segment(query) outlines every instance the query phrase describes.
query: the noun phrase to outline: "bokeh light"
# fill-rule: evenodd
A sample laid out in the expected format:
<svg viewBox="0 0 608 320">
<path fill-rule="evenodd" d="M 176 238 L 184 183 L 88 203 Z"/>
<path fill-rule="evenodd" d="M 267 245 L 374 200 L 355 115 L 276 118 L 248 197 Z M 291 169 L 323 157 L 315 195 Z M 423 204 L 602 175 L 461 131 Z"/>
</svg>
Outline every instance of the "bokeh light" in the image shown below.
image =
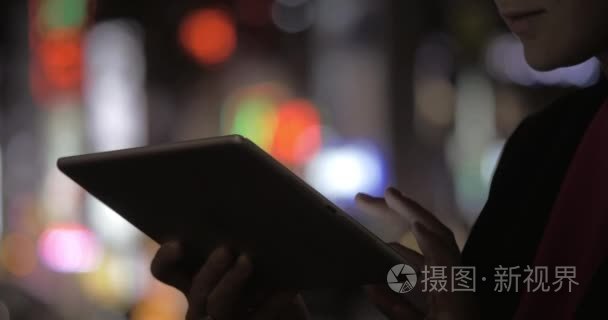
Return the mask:
<svg viewBox="0 0 608 320">
<path fill-rule="evenodd" d="M 97 199 L 91 196 L 87 196 L 85 200 L 85 207 L 89 224 L 91 228 L 99 238 L 102 241 L 109 247 L 123 252 L 131 250 L 132 251 L 136 250 L 138 242 L 141 236 L 141 232 L 113 210 Z"/>
<path fill-rule="evenodd" d="M 23 277 L 32 273 L 35 269 L 37 265 L 36 246 L 35 240 L 29 235 L 21 233 L 9 233 L 3 238 L 0 248 L 0 258 L 3 266 L 11 275 L 18 277 Z"/>
<path fill-rule="evenodd" d="M 38 58 L 41 80 L 36 81 L 46 81 L 52 89 L 59 90 L 66 90 L 78 88 L 81 82 L 82 74 L 82 49 L 80 35 L 73 32 L 53 32 L 48 34 L 35 45 L 35 53 Z"/>
<path fill-rule="evenodd" d="M 175 320 L 184 319 L 186 308 L 187 307 L 185 299 L 178 291 L 157 281 L 153 281 L 151 288 L 149 293 L 135 305 L 131 313 L 131 320 Z"/>
<path fill-rule="evenodd" d="M 84 291 L 91 297 L 109 306 L 122 307 L 126 303 L 133 303 L 142 297 L 148 284 L 145 277 L 149 272 L 149 261 L 142 259 L 142 252 L 136 253 L 131 252 L 125 253 L 108 251 L 103 257 L 96 269 L 89 272 L 79 274 L 80 284 Z"/>
<path fill-rule="evenodd" d="M 76 273 L 89 272 L 97 268 L 103 255 L 102 248 L 100 244 L 93 233 L 85 227 L 77 224 L 66 224 L 48 228 L 41 236 L 39 240 L 39 253 L 44 264 L 51 270 L 62 273 Z"/>
<path fill-rule="evenodd" d="M 290 164 L 301 164 L 305 163 L 313 157 L 319 150 L 321 146 L 321 136 L 320 117 L 315 107 L 310 101 L 303 99 L 293 99 L 283 103 L 278 107 L 277 124 L 271 154 L 282 162 Z"/>
<path fill-rule="evenodd" d="M 48 107 L 53 104 L 54 100 L 78 96 L 82 81 L 82 39 L 90 14 L 89 10 L 94 4 L 94 0 L 31 0 L 30 5 L 30 46 L 32 58 L 29 68 L 30 78 L 30 86 L 32 94 L 40 106 Z"/>
<path fill-rule="evenodd" d="M 291 95 L 290 89 L 280 83 L 274 82 L 262 82 L 243 87 L 236 90 L 229 95 L 222 107 L 221 121 L 222 131 L 227 134 L 236 133 L 240 133 L 237 129 L 241 128 L 240 123 L 237 127 L 236 121 L 237 117 L 244 117 L 237 114 L 242 113 L 252 113 L 256 115 L 265 115 L 265 112 L 257 112 L 261 109 L 264 110 L 271 109 L 276 111 L 277 106 L 282 102 L 287 100 Z M 253 130 L 259 130 L 259 128 L 253 127 Z M 253 108 L 254 112 L 248 110 Z M 244 119 L 249 119 L 245 115 Z M 268 149 L 271 147 L 268 143 Z"/>
<path fill-rule="evenodd" d="M 385 171 L 383 158 L 380 153 L 373 146 L 365 144 L 353 144 L 340 147 L 328 148 L 321 151 L 310 163 L 307 167 L 305 175 L 307 181 L 314 187 L 327 197 L 333 200 L 339 201 L 350 200 L 359 192 L 376 193 L 383 189 L 385 181 Z"/>
<path fill-rule="evenodd" d="M 224 132 L 228 134 L 238 134 L 246 137 L 284 164 L 289 165 L 302 165 L 311 159 L 321 148 L 322 140 L 320 116 L 316 107 L 311 101 L 303 98 L 293 98 L 289 89 L 277 83 L 262 83 L 241 89 L 232 94 L 223 108 L 222 115 L 224 126 Z"/>
<path fill-rule="evenodd" d="M 423 121 L 427 124 L 437 127 L 447 127 L 452 123 L 453 119 L 455 92 L 455 88 L 447 79 L 438 77 L 430 77 L 418 80 L 415 86 L 415 114 L 418 120 Z"/>
<path fill-rule="evenodd" d="M 272 20 L 279 29 L 287 33 L 296 33 L 304 31 L 308 29 L 313 25 L 315 17 L 315 13 L 313 5 L 311 4 L 309 0 L 285 0 L 281 1 L 275 1 L 272 6 L 271 12 Z"/>
<path fill-rule="evenodd" d="M 41 21 L 45 29 L 74 29 L 83 27 L 87 19 L 87 8 L 88 0 L 42 0 L 40 13 L 41 15 Z"/>
<path fill-rule="evenodd" d="M 185 18 L 180 27 L 180 41 L 184 48 L 195 58 L 200 62 L 207 65 L 213 65 L 221 63 L 225 61 L 232 55 L 236 48 L 237 44 L 237 36 L 235 26 L 233 20 L 225 11 L 218 9 L 201 9 L 190 14 Z"/>
<path fill-rule="evenodd" d="M 80 121 L 82 109 L 76 105 L 68 104 L 63 106 L 57 105 L 52 105 L 52 112 L 47 113 L 45 119 L 44 142 L 46 146 L 44 153 L 46 169 L 41 184 L 41 203 L 43 211 L 42 217 L 49 223 L 54 223 L 58 221 L 77 221 L 82 212 L 81 203 L 83 192 L 81 188 L 62 173 L 55 165 L 57 158 L 67 155 L 81 153 L 83 144 L 82 127 Z"/>
<path fill-rule="evenodd" d="M 319 1 L 315 2 L 317 16 L 314 22 L 315 27 L 321 34 L 325 34 L 329 36 L 338 36 L 346 34 L 356 29 L 357 24 L 361 22 L 361 19 L 365 17 L 366 3 L 349 0 L 334 0 L 330 1 Z"/>
<path fill-rule="evenodd" d="M 232 129 L 232 133 L 241 135 L 246 137 L 263 149 L 268 151 L 271 148 L 277 125 L 277 112 L 275 103 L 267 97 L 259 96 L 249 98 L 241 101 L 237 107 L 238 109 L 234 119 L 234 124 Z"/>
<path fill-rule="evenodd" d="M 490 144 L 486 149 L 483 154 L 481 164 L 481 172 L 482 178 L 487 187 L 489 188 L 490 184 L 502 152 L 505 142 L 504 140 L 498 140 Z"/>
<path fill-rule="evenodd" d="M 489 190 L 482 174 L 482 160 L 488 146 L 495 140 L 497 135 L 495 122 L 496 116 L 496 101 L 495 92 L 490 80 L 486 75 L 478 71 L 469 71 L 463 74 L 457 79 L 456 104 L 453 135 L 450 140 L 446 141 L 448 149 L 446 153 L 454 178 L 456 203 L 465 217 L 472 220 L 481 209 L 487 196 Z"/>
<path fill-rule="evenodd" d="M 86 72 L 85 97 L 88 118 L 90 125 L 86 128 L 91 139 L 94 151 L 103 151 L 144 145 L 146 141 L 146 128 L 145 121 L 147 114 L 144 88 L 145 68 L 145 60 L 143 50 L 143 41 L 136 31 L 138 26 L 134 21 L 116 20 L 95 25 L 87 35 L 87 44 L 85 54 Z"/>
</svg>

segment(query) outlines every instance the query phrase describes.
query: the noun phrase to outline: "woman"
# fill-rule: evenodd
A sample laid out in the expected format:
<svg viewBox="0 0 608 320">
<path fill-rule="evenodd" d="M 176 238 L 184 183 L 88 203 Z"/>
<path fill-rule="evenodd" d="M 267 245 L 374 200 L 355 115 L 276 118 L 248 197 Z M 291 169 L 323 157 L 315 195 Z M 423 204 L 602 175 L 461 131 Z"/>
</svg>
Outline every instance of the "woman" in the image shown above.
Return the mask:
<svg viewBox="0 0 608 320">
<path fill-rule="evenodd" d="M 360 194 L 356 201 L 363 210 L 399 214 L 410 223 L 423 255 L 403 247 L 396 248 L 418 267 L 425 265 L 451 266 L 460 264 L 477 268 L 477 289 L 475 293 L 426 293 L 428 305 L 421 307 L 413 305 L 384 286 L 367 288 L 371 300 L 391 319 L 533 319 L 541 317 L 555 319 L 586 318 L 601 311 L 602 290 L 608 282 L 608 265 L 606 257 L 608 240 L 603 231 L 608 225 L 608 197 L 600 192 L 608 190 L 608 153 L 603 145 L 608 137 L 608 92 L 604 82 L 559 101 L 541 112 L 528 118 L 521 124 L 507 143 L 495 174 L 488 201 L 475 225 L 462 253 L 458 249 L 451 231 L 431 214 L 395 189 L 388 189 L 383 199 Z M 608 70 L 608 0 L 495 0 L 500 13 L 512 30 L 523 42 L 527 62 L 537 70 L 547 70 L 579 63 L 596 55 Z M 295 292 L 275 293 L 254 304 L 256 308 L 249 310 L 244 306 L 241 292 L 253 267 L 247 255 L 236 256 L 223 247 L 214 251 L 193 279 L 177 269 L 180 255 L 179 244 L 164 244 L 158 252 L 152 267 L 154 273 L 159 279 L 180 289 L 189 299 L 188 319 L 306 319 L 308 315 L 301 297 Z M 567 293 L 498 290 L 495 284 L 481 279 L 480 274 L 491 278 L 497 267 L 512 271 L 544 265 L 553 267 L 561 265 L 578 267 L 573 290 Z"/>
</svg>

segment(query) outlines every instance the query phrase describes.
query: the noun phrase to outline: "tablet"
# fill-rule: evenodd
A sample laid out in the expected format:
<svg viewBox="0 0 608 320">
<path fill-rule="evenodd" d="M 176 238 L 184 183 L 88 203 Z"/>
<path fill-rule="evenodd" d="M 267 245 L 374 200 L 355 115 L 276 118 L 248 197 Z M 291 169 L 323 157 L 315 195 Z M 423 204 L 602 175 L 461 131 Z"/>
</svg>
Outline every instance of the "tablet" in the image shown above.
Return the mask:
<svg viewBox="0 0 608 320">
<path fill-rule="evenodd" d="M 253 259 L 255 280 L 271 287 L 301 289 L 332 288 L 374 283 L 386 283 L 387 274 L 392 266 L 404 262 L 394 250 L 252 142 L 238 135 L 231 135 L 198 140 L 59 158 L 58 166 L 61 171 L 152 239 L 159 243 L 174 240 L 182 241 L 187 249 L 189 265 L 199 267 L 212 249 L 222 243 L 239 252 L 247 252 Z"/>
</svg>

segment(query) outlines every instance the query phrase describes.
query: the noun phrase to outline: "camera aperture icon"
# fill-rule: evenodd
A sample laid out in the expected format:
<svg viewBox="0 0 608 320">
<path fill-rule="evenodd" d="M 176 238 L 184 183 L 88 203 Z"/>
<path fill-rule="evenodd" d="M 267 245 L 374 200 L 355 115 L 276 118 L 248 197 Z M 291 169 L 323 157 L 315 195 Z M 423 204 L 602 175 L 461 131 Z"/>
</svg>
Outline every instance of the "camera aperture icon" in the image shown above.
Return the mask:
<svg viewBox="0 0 608 320">
<path fill-rule="evenodd" d="M 415 271 L 411 266 L 404 264 L 398 264 L 390 269 L 387 275 L 387 282 L 390 288 L 394 291 L 398 293 L 406 293 L 410 291 L 415 287 L 417 280 L 417 275 Z"/>
</svg>

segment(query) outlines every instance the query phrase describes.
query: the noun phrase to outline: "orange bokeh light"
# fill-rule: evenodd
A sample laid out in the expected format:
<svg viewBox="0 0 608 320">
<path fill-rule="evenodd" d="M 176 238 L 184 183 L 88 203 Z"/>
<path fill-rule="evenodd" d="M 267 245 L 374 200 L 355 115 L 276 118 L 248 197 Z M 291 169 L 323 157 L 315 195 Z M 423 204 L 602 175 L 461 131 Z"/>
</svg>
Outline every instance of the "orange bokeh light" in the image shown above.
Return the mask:
<svg viewBox="0 0 608 320">
<path fill-rule="evenodd" d="M 321 146 L 321 131 L 319 114 L 313 104 L 307 100 L 303 99 L 295 99 L 284 102 L 279 106 L 277 118 L 278 122 L 272 147 L 271 154 L 283 163 L 299 165 L 304 163 L 311 159 L 319 150 Z"/>
<path fill-rule="evenodd" d="M 235 25 L 231 17 L 225 11 L 218 9 L 201 9 L 192 13 L 185 18 L 180 28 L 180 40 L 183 47 L 195 58 L 200 62 L 204 64 L 212 65 L 221 63 L 225 61 L 232 55 L 236 48 L 237 40 Z"/>
<path fill-rule="evenodd" d="M 32 273 L 37 266 L 36 247 L 35 241 L 27 235 L 18 233 L 11 233 L 4 238 L 1 245 L 0 256 L 0 260 L 6 270 L 16 277 L 24 277 Z"/>
<path fill-rule="evenodd" d="M 187 302 L 185 297 L 171 287 L 153 279 L 149 284 L 146 294 L 133 307 L 130 319 L 135 320 L 171 320 L 184 319 L 187 308 Z"/>
</svg>

